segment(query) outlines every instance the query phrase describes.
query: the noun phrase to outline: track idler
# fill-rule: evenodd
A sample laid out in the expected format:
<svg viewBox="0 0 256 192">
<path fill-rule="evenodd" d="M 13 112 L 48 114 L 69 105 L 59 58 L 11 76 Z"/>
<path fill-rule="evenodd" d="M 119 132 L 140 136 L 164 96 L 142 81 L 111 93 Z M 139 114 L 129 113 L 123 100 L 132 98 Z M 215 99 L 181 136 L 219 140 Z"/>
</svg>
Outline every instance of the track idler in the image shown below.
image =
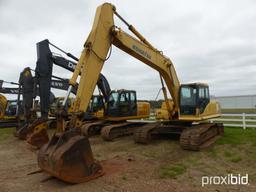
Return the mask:
<svg viewBox="0 0 256 192">
<path fill-rule="evenodd" d="M 48 125 L 48 120 L 46 119 L 37 119 L 30 125 L 29 125 L 28 129 L 30 130 L 28 135 L 27 136 L 27 142 L 37 148 L 40 148 L 49 141 L 49 138 L 47 133 Z"/>
<path fill-rule="evenodd" d="M 40 149 L 38 155 L 38 164 L 41 169 L 49 174 L 69 183 L 80 183 L 88 181 L 96 178 L 104 174 L 102 167 L 98 162 L 94 160 L 90 144 L 88 139 L 86 136 L 82 136 L 80 132 L 75 129 L 71 129 L 62 133 L 57 133 L 51 138 L 49 142 Z"/>
</svg>

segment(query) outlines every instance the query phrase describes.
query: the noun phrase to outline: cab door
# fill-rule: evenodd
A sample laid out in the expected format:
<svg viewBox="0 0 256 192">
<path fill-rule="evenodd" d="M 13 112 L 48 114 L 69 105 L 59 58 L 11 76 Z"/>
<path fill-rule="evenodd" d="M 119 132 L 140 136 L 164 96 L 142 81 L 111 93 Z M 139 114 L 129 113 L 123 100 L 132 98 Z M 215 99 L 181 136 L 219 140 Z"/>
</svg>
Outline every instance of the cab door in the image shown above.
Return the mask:
<svg viewBox="0 0 256 192">
<path fill-rule="evenodd" d="M 119 98 L 118 112 L 119 110 L 119 116 L 129 116 L 130 114 L 130 93 L 128 92 L 121 92 L 119 96 L 120 100 Z"/>
<path fill-rule="evenodd" d="M 201 115 L 204 111 L 206 107 L 210 101 L 209 92 L 209 88 L 205 86 L 199 86 L 198 89 L 198 104 L 199 112 Z"/>
<path fill-rule="evenodd" d="M 105 115 L 108 116 L 114 117 L 118 116 L 119 112 L 118 110 L 119 96 L 118 92 L 114 91 L 112 91 L 109 96 L 109 99 L 107 103 L 107 109 L 105 111 Z"/>
<path fill-rule="evenodd" d="M 183 115 L 196 115 L 197 101 L 197 90 L 196 86 L 192 86 L 186 85 L 185 86 L 181 86 L 180 91 L 180 114 Z"/>
<path fill-rule="evenodd" d="M 136 92 L 135 91 L 131 91 L 130 94 L 130 116 L 136 116 L 137 114 L 137 103 Z"/>
</svg>

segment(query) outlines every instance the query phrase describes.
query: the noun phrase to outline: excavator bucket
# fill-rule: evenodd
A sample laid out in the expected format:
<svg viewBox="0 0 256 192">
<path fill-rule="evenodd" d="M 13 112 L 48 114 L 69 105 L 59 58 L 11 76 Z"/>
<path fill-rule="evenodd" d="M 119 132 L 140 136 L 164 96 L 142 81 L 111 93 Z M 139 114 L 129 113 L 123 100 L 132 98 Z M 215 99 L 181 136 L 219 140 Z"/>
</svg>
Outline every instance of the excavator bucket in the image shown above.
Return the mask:
<svg viewBox="0 0 256 192">
<path fill-rule="evenodd" d="M 16 130 L 15 137 L 16 135 L 19 139 L 24 140 L 26 139 L 29 131 L 28 127 L 29 123 L 25 123 L 24 125 Z"/>
<path fill-rule="evenodd" d="M 40 118 L 36 120 L 30 125 L 29 125 L 28 129 L 31 130 L 27 137 L 27 142 L 32 145 L 38 148 L 40 148 L 49 141 L 49 138 L 47 132 L 48 125 L 48 121 L 49 120 Z"/>
<path fill-rule="evenodd" d="M 17 122 L 17 126 L 16 124 L 15 128 L 13 132 L 13 134 L 15 137 L 19 137 L 19 133 L 18 133 L 22 127 L 26 125 L 26 122 L 22 121 L 21 122 L 18 118 Z"/>
<path fill-rule="evenodd" d="M 17 137 L 22 140 L 26 140 L 28 135 L 32 132 L 33 132 L 33 128 L 32 130 L 30 126 L 30 122 L 31 121 L 33 122 L 34 119 L 36 119 L 36 113 L 34 112 L 30 112 L 27 116 L 26 118 L 30 120 L 30 121 L 26 121 L 23 123 L 20 122 L 16 128 L 16 132 L 13 134 Z"/>
<path fill-rule="evenodd" d="M 80 183 L 88 181 L 96 178 L 104 174 L 102 167 L 98 162 L 94 160 L 92 152 L 88 138 L 79 134 L 76 130 L 72 129 L 61 133 L 57 133 L 52 137 L 50 141 L 39 150 L 38 157 L 38 164 L 41 169 L 49 174 L 58 178 L 66 182 L 73 183 Z"/>
</svg>

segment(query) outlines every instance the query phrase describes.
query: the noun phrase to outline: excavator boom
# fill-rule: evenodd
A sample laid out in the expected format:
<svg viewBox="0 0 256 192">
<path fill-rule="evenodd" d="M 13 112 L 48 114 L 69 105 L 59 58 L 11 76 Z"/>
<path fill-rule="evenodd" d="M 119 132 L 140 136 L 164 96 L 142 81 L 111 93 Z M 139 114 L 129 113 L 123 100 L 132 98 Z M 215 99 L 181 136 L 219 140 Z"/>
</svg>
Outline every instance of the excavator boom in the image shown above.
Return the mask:
<svg viewBox="0 0 256 192">
<path fill-rule="evenodd" d="M 72 88 L 76 83 L 80 74 L 80 79 L 71 119 L 68 126 L 65 126 L 60 116 L 58 121 L 65 133 L 56 133 L 49 143 L 41 148 L 38 155 L 38 164 L 41 169 L 65 181 L 73 183 L 77 183 L 90 180 L 103 174 L 102 168 L 98 162 L 93 159 L 92 153 L 87 136 L 82 136 L 81 129 L 83 115 L 88 107 L 91 98 L 95 89 L 99 76 L 104 64 L 110 56 L 112 48 L 111 46 L 114 45 L 135 58 L 159 72 L 164 92 L 169 119 L 178 121 L 178 124 L 170 125 L 173 121 L 169 121 L 167 125 L 160 128 L 162 132 L 175 129 L 181 131 L 187 128 L 180 120 L 180 105 L 183 101 L 180 100 L 181 96 L 180 91 L 182 87 L 179 82 L 174 66 L 169 58 L 165 56 L 155 48 L 131 25 L 126 21 L 116 12 L 116 8 L 111 3 L 105 3 L 100 6 L 97 9 L 92 29 L 84 44 L 84 49 L 83 49 L 77 65 L 69 82 L 70 86 L 64 101 L 64 105 L 68 98 Z M 195 128 L 196 132 L 185 132 L 190 134 L 185 134 L 183 140 L 184 145 L 186 144 L 187 150 L 190 146 L 190 140 L 189 135 L 194 135 L 192 143 L 201 144 L 201 141 L 206 141 L 219 131 L 215 127 L 208 123 L 203 127 L 197 126 L 202 129 Z M 137 38 L 131 36 L 115 26 L 114 21 L 114 14 L 127 25 L 129 29 Z M 204 104 L 200 110 L 195 106 L 189 106 L 185 112 L 189 111 L 196 112 L 193 117 L 197 115 L 197 119 L 201 121 L 199 111 L 203 111 L 208 107 Z M 188 99 L 194 99 L 200 87 L 197 83 L 195 88 L 187 84 L 186 87 L 191 95 Z M 167 94 L 165 90 L 163 80 L 173 100 L 173 108 L 171 109 L 167 98 Z M 189 115 L 190 119 L 183 117 L 184 121 L 189 120 L 186 125 L 190 125 L 193 120 Z M 81 142 L 88 144 L 83 148 L 77 144 Z M 151 125 L 150 129 L 154 128 L 161 123 L 157 123 Z M 209 88 L 205 86 L 204 93 L 206 93 Z M 209 135 L 207 130 L 212 130 Z M 193 149 L 197 149 L 197 146 L 193 146 Z M 69 159 L 67 162 L 67 157 L 73 157 Z M 96 169 L 91 168 L 96 166 Z M 209 118 L 205 116 L 204 119 Z M 201 138 L 202 135 L 206 137 Z"/>
</svg>

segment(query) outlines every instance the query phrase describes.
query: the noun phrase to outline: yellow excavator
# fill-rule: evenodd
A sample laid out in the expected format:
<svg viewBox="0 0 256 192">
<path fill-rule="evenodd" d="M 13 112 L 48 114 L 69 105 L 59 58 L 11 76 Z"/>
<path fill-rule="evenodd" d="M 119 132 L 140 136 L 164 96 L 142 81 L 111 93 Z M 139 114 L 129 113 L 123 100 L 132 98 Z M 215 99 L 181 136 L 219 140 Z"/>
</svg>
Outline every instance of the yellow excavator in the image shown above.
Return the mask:
<svg viewBox="0 0 256 192">
<path fill-rule="evenodd" d="M 65 104 L 73 86 L 75 85 L 79 75 L 81 75 L 70 122 L 66 125 L 60 112 L 57 118 L 57 125 L 59 132 L 55 133 L 48 143 L 39 150 L 38 157 L 38 164 L 41 169 L 49 174 L 67 182 L 74 183 L 79 183 L 94 179 L 104 174 L 104 167 L 94 159 L 89 141 L 87 136 L 83 135 L 81 128 L 83 123 L 82 118 L 88 106 L 99 76 L 105 62 L 109 57 L 111 53 L 111 47 L 113 45 L 141 61 L 155 70 L 159 72 L 169 117 L 169 121 L 164 123 L 152 123 L 138 129 L 135 134 L 135 138 L 140 138 L 144 139 L 144 135 L 151 136 L 153 132 L 161 133 L 176 132 L 180 132 L 181 136 L 181 144 L 183 148 L 192 149 L 203 145 L 211 140 L 212 141 L 223 132 L 223 127 L 221 124 L 203 123 L 201 121 L 220 116 L 220 106 L 214 101 L 210 101 L 208 85 L 200 83 L 186 84 L 182 85 L 180 84 L 173 64 L 169 58 L 165 56 L 162 52 L 153 47 L 136 29 L 121 17 L 117 12 L 115 6 L 109 3 L 105 3 L 100 6 L 97 9 L 92 29 L 86 41 L 77 65 L 70 81 L 70 86 L 64 101 Z M 114 22 L 114 14 L 126 24 L 135 37 L 128 34 L 116 26 Z M 167 91 L 164 85 L 164 81 L 173 100 L 173 107 L 169 105 L 167 97 Z"/>
<path fill-rule="evenodd" d="M 150 114 L 150 106 L 149 102 L 138 102 L 137 99 L 136 92 L 133 90 L 129 90 L 121 89 L 119 90 L 112 90 L 109 95 L 108 101 L 102 104 L 104 110 L 92 110 L 96 112 L 95 115 L 98 115 L 98 119 L 99 120 L 85 123 L 81 127 L 82 133 L 85 135 L 90 136 L 98 134 L 101 134 L 101 136 L 104 140 L 111 141 L 116 138 L 119 137 L 133 134 L 135 130 L 142 126 L 146 123 L 135 120 L 138 119 L 148 118 Z M 94 97 L 89 104 L 90 109 L 94 109 L 94 104 L 100 102 L 94 100 L 99 100 L 99 97 Z M 95 104 L 96 108 L 101 105 Z M 103 115 L 100 118 L 100 113 Z M 132 120 L 134 121 L 127 121 Z"/>
<path fill-rule="evenodd" d="M 16 107 L 17 101 L 15 100 L 7 100 L 7 99 L 4 95 L 0 94 L 0 127 L 6 128 L 7 127 L 12 127 L 16 126 L 17 122 L 16 111 Z"/>
<path fill-rule="evenodd" d="M 23 110 L 22 107 L 18 107 L 18 101 L 16 100 L 7 100 L 5 94 L 10 95 L 18 95 L 19 89 L 20 88 L 14 87 L 2 87 L 3 83 L 6 83 L 14 85 L 18 85 L 18 83 L 13 82 L 9 82 L 2 80 L 0 80 L 0 128 L 12 127 L 16 127 L 20 121 L 20 123 L 23 123 L 24 118 L 23 114 Z M 19 111 L 20 116 L 18 119 L 17 115 L 18 109 Z"/>
</svg>

